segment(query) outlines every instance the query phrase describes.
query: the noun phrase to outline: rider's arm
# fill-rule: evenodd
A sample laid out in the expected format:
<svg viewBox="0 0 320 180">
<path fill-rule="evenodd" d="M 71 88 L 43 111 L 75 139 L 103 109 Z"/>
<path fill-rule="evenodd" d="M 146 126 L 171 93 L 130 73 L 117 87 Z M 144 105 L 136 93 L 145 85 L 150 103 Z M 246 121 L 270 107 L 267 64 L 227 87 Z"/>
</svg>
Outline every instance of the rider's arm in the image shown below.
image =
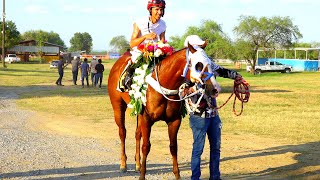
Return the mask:
<svg viewBox="0 0 320 180">
<path fill-rule="evenodd" d="M 157 37 L 156 33 L 154 33 L 152 32 L 143 36 L 141 36 L 141 32 L 139 28 L 136 23 L 134 23 L 133 32 L 131 37 L 130 46 L 132 48 L 139 45 L 140 44 L 145 40 L 148 39 L 155 39 Z"/>
</svg>

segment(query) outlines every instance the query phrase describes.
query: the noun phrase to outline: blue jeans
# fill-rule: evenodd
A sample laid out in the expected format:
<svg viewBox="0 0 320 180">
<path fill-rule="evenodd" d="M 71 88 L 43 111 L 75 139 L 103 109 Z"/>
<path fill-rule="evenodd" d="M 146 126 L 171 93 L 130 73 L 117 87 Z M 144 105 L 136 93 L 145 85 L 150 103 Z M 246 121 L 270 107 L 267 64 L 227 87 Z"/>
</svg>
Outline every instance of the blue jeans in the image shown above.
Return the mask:
<svg viewBox="0 0 320 180">
<path fill-rule="evenodd" d="M 98 85 L 99 83 L 99 87 L 101 87 L 103 76 L 103 74 L 102 73 L 98 73 L 95 75 L 96 83 L 94 84 Z"/>
<path fill-rule="evenodd" d="M 62 79 L 64 75 L 64 71 L 58 71 L 59 75 L 59 77 L 56 82 L 57 85 L 62 85 Z"/>
<path fill-rule="evenodd" d="M 198 180 L 201 175 L 200 163 L 201 165 L 201 157 L 204 148 L 206 135 L 208 135 L 209 142 L 210 146 L 210 161 L 209 165 L 210 171 L 210 179 L 220 179 L 220 170 L 219 166 L 220 162 L 220 156 L 221 134 L 221 130 L 222 124 L 219 115 L 211 118 L 203 118 L 199 116 L 194 115 L 190 115 L 190 126 L 192 130 L 193 134 L 193 140 L 194 138 L 193 145 L 191 163 L 192 176 L 191 177 L 192 180 Z"/>
<path fill-rule="evenodd" d="M 86 78 L 87 86 L 89 86 L 88 75 L 86 74 L 82 74 L 81 77 L 82 86 L 84 86 L 84 81 Z"/>
<path fill-rule="evenodd" d="M 96 85 L 96 76 L 95 78 L 96 74 L 96 73 L 91 72 L 91 73 L 92 86 L 94 86 Z"/>
<path fill-rule="evenodd" d="M 73 71 L 72 70 L 73 78 L 73 82 L 75 86 L 77 83 L 78 71 L 79 70 Z"/>
</svg>

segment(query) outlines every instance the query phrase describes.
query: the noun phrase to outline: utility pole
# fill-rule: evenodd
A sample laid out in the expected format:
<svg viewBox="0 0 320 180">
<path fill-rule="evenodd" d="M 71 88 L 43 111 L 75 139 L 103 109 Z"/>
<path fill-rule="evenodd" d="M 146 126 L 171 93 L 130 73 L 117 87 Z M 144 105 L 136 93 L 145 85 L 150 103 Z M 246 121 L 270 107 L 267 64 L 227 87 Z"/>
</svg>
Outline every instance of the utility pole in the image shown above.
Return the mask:
<svg viewBox="0 0 320 180">
<path fill-rule="evenodd" d="M 2 18 L 3 16 L 2 29 L 2 63 L 4 68 L 6 67 L 5 62 L 5 16 L 6 18 L 5 9 L 5 0 L 3 0 L 3 11 Z"/>
</svg>

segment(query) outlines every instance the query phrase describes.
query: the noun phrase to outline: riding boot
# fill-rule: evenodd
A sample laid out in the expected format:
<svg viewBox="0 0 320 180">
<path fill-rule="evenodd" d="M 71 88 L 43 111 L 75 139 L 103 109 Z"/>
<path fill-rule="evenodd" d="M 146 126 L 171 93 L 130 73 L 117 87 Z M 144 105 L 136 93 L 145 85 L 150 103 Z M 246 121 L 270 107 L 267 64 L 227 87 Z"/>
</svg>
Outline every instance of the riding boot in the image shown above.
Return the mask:
<svg viewBox="0 0 320 180">
<path fill-rule="evenodd" d="M 129 90 L 131 90 L 131 86 L 133 82 L 132 82 L 135 69 L 135 68 L 129 66 L 126 71 L 126 75 L 124 79 L 124 83 L 123 83 L 125 87 Z"/>
</svg>

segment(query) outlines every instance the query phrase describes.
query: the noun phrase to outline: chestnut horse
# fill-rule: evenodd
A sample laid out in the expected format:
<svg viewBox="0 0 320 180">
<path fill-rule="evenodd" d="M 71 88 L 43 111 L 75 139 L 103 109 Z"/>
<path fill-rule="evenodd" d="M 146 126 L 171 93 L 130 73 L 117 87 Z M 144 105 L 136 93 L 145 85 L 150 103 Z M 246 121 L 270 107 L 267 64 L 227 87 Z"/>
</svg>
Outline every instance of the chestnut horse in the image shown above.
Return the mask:
<svg viewBox="0 0 320 180">
<path fill-rule="evenodd" d="M 180 179 L 180 174 L 177 159 L 177 135 L 181 122 L 182 117 L 181 110 L 182 106 L 181 101 L 170 101 L 152 87 L 149 84 L 146 95 L 147 102 L 141 113 L 137 117 L 138 122 L 137 123 L 135 138 L 136 138 L 136 152 L 135 156 L 136 166 L 136 171 L 140 171 L 140 179 L 145 179 L 146 169 L 146 163 L 147 157 L 150 151 L 151 144 L 150 143 L 150 136 L 152 125 L 157 121 L 161 120 L 165 121 L 168 126 L 168 131 L 170 142 L 170 150 L 173 160 L 173 172 L 175 175 L 176 179 Z M 120 75 L 123 71 L 129 59 L 129 56 L 122 56 L 116 61 L 111 70 L 108 80 L 108 91 L 114 112 L 115 121 L 118 126 L 121 143 L 121 154 L 120 171 L 125 172 L 127 169 L 125 145 L 126 132 L 125 121 L 125 112 L 127 108 L 127 104 L 130 102 L 130 98 L 127 92 L 120 92 L 116 90 Z M 186 63 L 186 52 L 189 49 L 183 49 L 178 51 L 162 60 L 155 68 L 157 69 L 157 75 L 153 71 L 152 77 L 159 80 L 160 85 L 165 88 L 171 90 L 178 90 L 179 86 L 184 82 L 184 78 L 182 76 Z M 140 142 L 142 136 L 142 160 L 140 165 Z M 171 99 L 179 100 L 178 94 L 167 96 Z M 191 45 L 191 52 L 195 51 Z"/>
</svg>

